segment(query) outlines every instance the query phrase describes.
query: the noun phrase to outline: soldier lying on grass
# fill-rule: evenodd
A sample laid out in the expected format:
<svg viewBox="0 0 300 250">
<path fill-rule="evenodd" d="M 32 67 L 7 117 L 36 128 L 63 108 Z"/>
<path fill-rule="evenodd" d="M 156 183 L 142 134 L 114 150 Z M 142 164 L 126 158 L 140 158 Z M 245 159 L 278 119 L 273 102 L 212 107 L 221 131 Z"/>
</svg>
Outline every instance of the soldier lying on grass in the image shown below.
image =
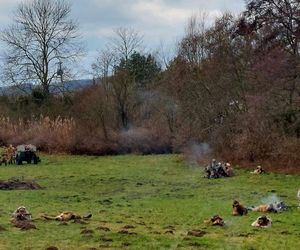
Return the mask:
<svg viewBox="0 0 300 250">
<path fill-rule="evenodd" d="M 212 219 L 208 220 L 204 221 L 204 222 L 213 226 L 224 226 L 224 224 L 225 224 L 223 220 L 219 215 L 216 215 L 212 217 L 210 218 Z"/>
<path fill-rule="evenodd" d="M 271 227 L 272 223 L 272 222 L 271 218 L 268 217 L 264 215 L 259 217 L 251 224 L 251 226 L 265 228 Z"/>
<path fill-rule="evenodd" d="M 254 174 L 259 174 L 257 175 L 262 174 L 267 172 L 261 167 L 261 166 L 257 166 L 255 170 L 249 173 Z"/>
<path fill-rule="evenodd" d="M 22 207 L 17 208 L 12 215 L 11 223 L 15 225 L 14 226 L 21 229 L 22 230 L 36 229 L 36 226 L 33 224 L 32 223 L 31 212 L 30 214 L 24 206 L 20 206 Z"/>
<path fill-rule="evenodd" d="M 16 209 L 12 215 L 13 219 L 17 220 L 18 221 L 23 221 L 25 220 L 30 221 L 31 219 L 31 212 L 30 214 L 24 206 L 21 206 Z"/>
<path fill-rule="evenodd" d="M 264 204 L 254 207 L 255 206 L 248 208 L 248 209 L 255 212 L 275 212 L 275 213 L 287 210 L 289 208 L 284 202 L 280 201 L 281 202 L 276 202 L 269 204 Z"/>
<path fill-rule="evenodd" d="M 40 216 L 43 218 L 47 220 L 51 220 L 62 221 L 66 222 L 71 220 L 82 219 L 88 219 L 92 217 L 92 214 L 90 214 L 86 216 L 81 216 L 72 212 L 68 211 L 64 212 L 62 212 L 62 213 L 56 216 L 42 215 Z"/>
<path fill-rule="evenodd" d="M 236 200 L 235 200 L 232 205 L 233 209 L 232 214 L 235 216 L 239 216 L 237 215 L 243 216 L 241 215 L 246 215 L 248 211 L 247 208 L 246 208 L 242 205 Z"/>
</svg>

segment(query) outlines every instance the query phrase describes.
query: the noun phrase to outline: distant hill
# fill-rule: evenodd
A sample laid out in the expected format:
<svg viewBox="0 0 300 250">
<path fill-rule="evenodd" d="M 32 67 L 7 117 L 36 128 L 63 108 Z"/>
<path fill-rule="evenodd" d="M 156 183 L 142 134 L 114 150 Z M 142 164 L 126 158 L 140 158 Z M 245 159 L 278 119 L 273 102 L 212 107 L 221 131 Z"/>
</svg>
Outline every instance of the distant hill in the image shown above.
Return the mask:
<svg viewBox="0 0 300 250">
<path fill-rule="evenodd" d="M 73 80 L 65 82 L 63 87 L 58 83 L 59 84 L 54 84 L 50 86 L 50 92 L 54 94 L 60 93 L 63 89 L 64 87 L 64 91 L 74 91 L 85 88 L 93 84 L 93 80 L 91 79 L 82 79 L 80 80 Z M 34 87 L 34 85 L 30 84 L 24 84 L 19 87 L 13 86 L 0 86 L 0 95 L 22 95 L 31 93 Z"/>
</svg>

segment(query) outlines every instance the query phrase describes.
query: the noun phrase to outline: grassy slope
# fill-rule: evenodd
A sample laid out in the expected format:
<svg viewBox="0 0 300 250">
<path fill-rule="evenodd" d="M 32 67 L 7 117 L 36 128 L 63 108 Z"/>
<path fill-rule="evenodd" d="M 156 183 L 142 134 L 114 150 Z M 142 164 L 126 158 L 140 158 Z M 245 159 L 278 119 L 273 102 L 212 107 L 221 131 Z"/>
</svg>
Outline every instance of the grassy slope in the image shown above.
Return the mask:
<svg viewBox="0 0 300 250">
<path fill-rule="evenodd" d="M 259 214 L 251 213 L 243 217 L 231 217 L 231 203 L 234 198 L 247 205 L 259 204 L 263 198 L 275 192 L 289 204 L 297 205 L 296 192 L 300 184 L 300 176 L 273 174 L 254 176 L 243 170 L 238 170 L 236 177 L 216 180 L 208 180 L 202 177 L 203 173 L 197 168 L 190 167 L 178 160 L 179 156 L 127 156 L 105 157 L 55 156 L 43 156 L 41 165 L 35 166 L 31 165 L 0 167 L 0 179 L 4 180 L 15 176 L 35 180 L 46 189 L 35 191 L 0 191 L 0 225 L 7 230 L 0 232 L 0 249 L 44 249 L 52 244 L 60 249 L 98 249 L 102 248 L 119 249 L 129 245 L 127 249 L 292 249 L 298 249 L 300 233 L 300 209 L 295 209 L 279 214 L 271 214 L 273 221 L 273 227 L 266 230 L 252 228 L 250 224 Z M 19 205 L 24 205 L 36 216 L 41 213 L 56 214 L 67 209 L 82 214 L 90 212 L 94 214 L 89 224 L 85 225 L 70 223 L 66 227 L 54 221 L 50 222 L 40 221 L 34 222 L 39 230 L 22 231 L 11 226 L 9 222 L 10 213 Z M 219 213 L 227 221 L 227 226 L 223 228 L 206 226 L 203 221 Z M 185 236 L 190 229 L 203 229 L 208 233 L 200 238 Z M 137 227 L 129 230 L 138 234 L 126 235 L 118 233 L 125 224 Z M 100 226 L 105 226 L 111 229 L 110 233 L 96 230 Z M 89 235 L 80 234 L 84 227 L 95 232 Z M 174 234 L 165 233 L 170 226 L 175 227 Z M 103 241 L 103 237 L 113 241 L 107 242 Z"/>
</svg>

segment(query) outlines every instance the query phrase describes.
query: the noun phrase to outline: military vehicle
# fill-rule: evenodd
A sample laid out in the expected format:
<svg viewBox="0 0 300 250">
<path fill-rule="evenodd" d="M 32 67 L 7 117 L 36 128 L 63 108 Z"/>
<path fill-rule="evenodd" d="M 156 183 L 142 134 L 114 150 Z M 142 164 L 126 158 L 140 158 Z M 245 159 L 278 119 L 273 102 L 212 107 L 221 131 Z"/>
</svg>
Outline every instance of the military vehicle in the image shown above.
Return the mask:
<svg viewBox="0 0 300 250">
<path fill-rule="evenodd" d="M 26 162 L 29 164 L 31 163 L 38 164 L 39 161 L 40 163 L 40 159 L 38 155 L 37 156 L 37 151 L 36 146 L 32 145 L 19 145 L 17 147 L 15 159 L 17 164 L 20 165 L 25 161 Z"/>
</svg>

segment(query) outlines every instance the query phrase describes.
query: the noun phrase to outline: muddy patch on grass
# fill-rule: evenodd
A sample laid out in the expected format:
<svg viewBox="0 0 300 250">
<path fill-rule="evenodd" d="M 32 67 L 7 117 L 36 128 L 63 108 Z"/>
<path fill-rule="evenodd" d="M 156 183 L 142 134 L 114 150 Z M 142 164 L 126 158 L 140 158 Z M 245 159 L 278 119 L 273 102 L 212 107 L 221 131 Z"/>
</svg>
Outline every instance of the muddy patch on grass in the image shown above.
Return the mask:
<svg viewBox="0 0 300 250">
<path fill-rule="evenodd" d="M 74 218 L 73 223 L 80 224 L 84 224 L 82 225 L 86 224 L 90 224 L 86 221 L 81 219 L 75 219 Z"/>
<path fill-rule="evenodd" d="M 6 181 L 0 181 L 0 190 L 38 190 L 43 188 L 38 184 L 33 181 L 20 179 L 16 178 L 11 179 Z"/>
<path fill-rule="evenodd" d="M 193 242 L 195 243 L 189 243 L 188 246 L 198 248 L 202 247 L 200 243 Z"/>
<path fill-rule="evenodd" d="M 45 249 L 46 250 L 60 250 L 56 247 L 54 246 L 50 246 Z"/>
<path fill-rule="evenodd" d="M 251 232 L 245 233 L 241 232 L 243 233 L 237 233 L 223 234 L 227 237 L 243 237 L 247 238 L 255 235 L 255 233 Z"/>
<path fill-rule="evenodd" d="M 106 242 L 111 242 L 114 240 L 112 238 L 104 236 L 102 236 L 98 239 L 101 241 Z"/>
<path fill-rule="evenodd" d="M 255 234 L 253 233 L 240 233 L 236 235 L 239 237 L 243 237 L 247 238 L 252 236 Z"/>
<path fill-rule="evenodd" d="M 90 229 L 84 229 L 79 233 L 82 235 L 90 235 L 94 234 L 94 231 Z"/>
<path fill-rule="evenodd" d="M 293 233 L 286 231 L 281 231 L 280 234 L 285 235 L 292 235 Z M 1 232 L 1 228 L 0 230 Z"/>
<path fill-rule="evenodd" d="M 131 225 L 126 225 L 122 228 L 125 229 L 132 229 L 137 228 L 135 226 Z"/>
<path fill-rule="evenodd" d="M 163 228 L 163 229 L 168 230 L 175 230 L 175 227 L 171 225 L 169 225 L 164 227 Z"/>
<path fill-rule="evenodd" d="M 128 242 L 123 242 L 121 246 L 124 247 L 129 247 L 131 244 Z"/>
<path fill-rule="evenodd" d="M 89 234 L 94 233 L 94 231 L 89 229 L 83 229 L 81 232 L 81 234 Z"/>
<path fill-rule="evenodd" d="M 125 229 L 123 229 L 119 231 L 118 230 L 118 234 L 132 235 L 137 235 L 137 233 L 135 232 L 131 232 Z"/>
<path fill-rule="evenodd" d="M 111 231 L 110 228 L 104 226 L 100 226 L 95 229 L 99 231 L 103 231 L 107 232 Z"/>
<path fill-rule="evenodd" d="M 149 233 L 153 234 L 160 235 L 162 234 L 162 233 L 158 231 L 154 231 Z"/>
<path fill-rule="evenodd" d="M 205 235 L 206 233 L 205 231 L 197 229 L 193 229 L 195 230 L 188 231 L 188 234 L 186 235 L 196 237 L 201 237 Z"/>
<path fill-rule="evenodd" d="M 145 226 L 146 226 L 146 223 L 143 221 L 138 221 L 140 222 L 135 221 L 134 223 L 138 225 Z"/>
<path fill-rule="evenodd" d="M 108 198 L 108 199 L 99 200 L 98 202 L 102 205 L 111 205 L 113 203 L 112 198 Z"/>
<path fill-rule="evenodd" d="M 172 230 L 169 230 L 165 231 L 165 234 L 174 234 L 174 231 Z"/>
</svg>

